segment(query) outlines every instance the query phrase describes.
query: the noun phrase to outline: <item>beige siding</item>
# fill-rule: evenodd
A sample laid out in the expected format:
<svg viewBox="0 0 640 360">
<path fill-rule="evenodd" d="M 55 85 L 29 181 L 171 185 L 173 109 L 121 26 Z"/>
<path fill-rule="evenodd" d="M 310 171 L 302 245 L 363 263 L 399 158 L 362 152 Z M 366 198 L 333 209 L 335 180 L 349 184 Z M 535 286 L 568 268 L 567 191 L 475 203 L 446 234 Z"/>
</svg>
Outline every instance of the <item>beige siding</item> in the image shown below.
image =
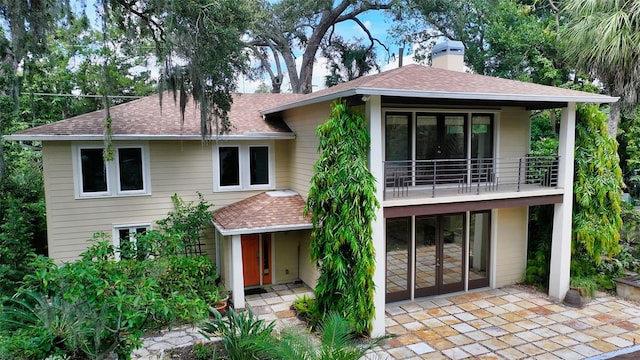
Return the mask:
<svg viewBox="0 0 640 360">
<path fill-rule="evenodd" d="M 104 232 L 110 237 L 114 225 L 128 225 L 152 223 L 166 216 L 167 212 L 174 208 L 170 198 L 174 193 L 187 201 L 197 201 L 196 192 L 201 192 L 207 201 L 214 205 L 214 209 L 222 207 L 256 194 L 261 191 L 213 192 L 213 157 L 212 144 L 198 141 L 150 141 L 149 146 L 151 189 L 152 195 L 75 199 L 74 189 L 71 142 L 44 142 L 43 149 L 49 246 L 50 256 L 58 261 L 67 261 L 75 259 L 88 246 L 87 241 L 96 232 Z M 285 157 L 281 166 L 279 157 L 287 153 L 279 143 L 276 147 L 276 188 L 287 188 L 284 168 L 289 160 Z M 207 250 L 212 249 L 213 245 L 211 239 L 207 243 Z M 278 181 L 286 182 L 281 186 Z"/>
<path fill-rule="evenodd" d="M 310 186 L 310 182 L 313 172 L 313 166 L 318 158 L 317 148 L 319 143 L 315 133 L 317 126 L 327 120 L 330 115 L 330 103 L 327 102 L 294 109 L 287 112 L 285 118 L 288 125 L 296 135 L 296 140 L 292 142 L 289 152 L 290 160 L 290 187 L 306 198 Z"/>
<path fill-rule="evenodd" d="M 498 146 L 497 157 L 502 158 L 521 157 L 525 155 L 529 152 L 529 112 L 522 108 L 504 108 L 500 114 L 498 134 Z"/>
<path fill-rule="evenodd" d="M 276 233 L 272 234 L 272 245 L 275 269 L 273 269 L 274 273 L 272 278 L 274 283 L 279 284 L 292 282 L 298 279 L 298 251 L 299 245 L 304 236 L 309 234 L 305 231 L 290 231 L 286 232 Z"/>
<path fill-rule="evenodd" d="M 527 225 L 527 207 L 520 207 L 518 208 L 505 208 L 497 210 L 497 217 L 495 217 L 497 231 L 495 245 L 495 256 L 494 260 L 496 265 L 495 286 L 500 287 L 520 282 L 523 280 L 524 272 L 526 267 Z"/>
<path fill-rule="evenodd" d="M 308 231 L 306 236 L 302 237 L 300 243 L 300 274 L 299 278 L 306 284 L 312 288 L 315 288 L 318 278 L 320 274 L 315 264 L 311 262 L 309 249 L 311 240 L 310 235 L 310 231 Z"/>
</svg>

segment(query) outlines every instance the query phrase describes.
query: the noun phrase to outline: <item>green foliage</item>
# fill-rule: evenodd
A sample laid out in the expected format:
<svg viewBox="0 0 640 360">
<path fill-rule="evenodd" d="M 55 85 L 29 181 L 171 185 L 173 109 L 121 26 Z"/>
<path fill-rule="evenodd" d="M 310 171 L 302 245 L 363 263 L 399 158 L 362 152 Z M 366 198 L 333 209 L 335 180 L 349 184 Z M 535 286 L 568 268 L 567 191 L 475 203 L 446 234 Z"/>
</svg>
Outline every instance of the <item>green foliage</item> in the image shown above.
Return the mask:
<svg viewBox="0 0 640 360">
<path fill-rule="evenodd" d="M 584 275 L 582 269 L 600 263 L 603 256 L 611 257 L 619 251 L 619 231 L 622 225 L 621 210 L 622 175 L 619 165 L 616 141 L 607 134 L 606 115 L 595 106 L 579 106 L 577 110 L 575 168 L 574 193 L 575 197 L 573 223 L 572 259 L 572 274 L 576 276 Z M 576 264 L 582 261 L 584 265 Z"/>
<path fill-rule="evenodd" d="M 150 231 L 145 234 L 137 234 L 135 247 L 128 243 L 117 250 L 105 234 L 96 234 L 91 245 L 77 261 L 57 265 L 51 259 L 41 256 L 32 259 L 33 272 L 25 277 L 23 286 L 0 311 L 0 339 L 5 342 L 0 348 L 0 358 L 11 358 L 23 353 L 25 358 L 38 359 L 57 354 L 102 358 L 114 351 L 121 360 L 129 358 L 132 350 L 141 345 L 140 338 L 144 331 L 176 323 L 195 322 L 208 317 L 210 302 L 217 300 L 219 290 L 215 284 L 216 270 L 212 261 L 206 256 L 184 256 L 183 224 L 200 209 L 206 209 L 210 206 L 201 201 L 200 207 L 181 208 L 179 216 L 173 213 L 168 216 L 178 229 L 165 225 L 165 231 Z M 120 261 L 115 261 L 116 253 L 120 255 Z"/>
<path fill-rule="evenodd" d="M 209 360 L 216 359 L 216 349 L 215 344 L 207 343 L 209 344 L 198 343 L 193 344 L 193 352 L 196 360 Z"/>
<path fill-rule="evenodd" d="M 303 297 L 295 299 L 292 306 L 298 317 L 302 320 L 309 322 L 312 326 L 318 323 L 320 316 L 315 305 L 315 299 L 307 297 L 305 294 Z"/>
<path fill-rule="evenodd" d="M 260 319 L 250 311 L 242 312 L 228 311 L 227 316 L 223 318 L 217 311 L 212 310 L 213 320 L 207 321 L 201 325 L 201 331 L 206 337 L 215 336 L 220 336 L 222 339 L 222 343 L 229 359 L 234 360 L 250 360 L 263 358 L 273 346 L 274 340 L 272 334 L 275 324 L 274 322 L 268 323 Z"/>
<path fill-rule="evenodd" d="M 313 340 L 310 333 L 303 333 L 295 329 L 285 329 L 279 334 L 272 350 L 273 358 L 282 359 L 331 360 L 355 360 L 364 357 L 367 352 L 376 346 L 382 341 L 386 339 L 385 337 L 374 339 L 358 339 L 354 337 L 354 329 L 351 323 L 336 313 L 330 313 L 324 319 L 319 327 L 319 334 L 320 342 L 319 346 Z"/>
<path fill-rule="evenodd" d="M 553 224 L 553 205 L 540 206 L 532 207 L 530 211 L 531 215 L 529 226 L 527 265 L 525 273 L 525 283 L 531 284 L 544 289 L 548 288 L 550 267 L 551 239 Z"/>
<path fill-rule="evenodd" d="M 584 294 L 590 297 L 594 297 L 596 291 L 598 287 L 598 285 L 594 278 L 588 277 L 576 276 L 578 277 L 570 277 L 570 287 L 580 289 L 581 295 Z"/>
<path fill-rule="evenodd" d="M 343 102 L 335 102 L 332 107 L 331 118 L 316 129 L 320 141 L 319 148 L 320 157 L 314 166 L 314 173 L 305 210 L 305 214 L 311 214 L 313 226 L 310 249 L 311 259 L 315 261 L 320 270 L 320 275 L 315 290 L 316 306 L 320 314 L 335 312 L 352 322 L 358 335 L 366 333 L 370 330 L 374 310 L 373 301 L 374 283 L 372 278 L 375 266 L 371 223 L 375 218 L 375 209 L 380 206 L 375 197 L 375 181 L 367 166 L 367 154 L 370 142 L 366 123 L 363 117 L 352 110 Z"/>
<path fill-rule="evenodd" d="M 5 177 L 0 179 L 0 243 L 0 300 L 6 296 L 10 296 L 14 293 L 16 285 L 29 270 L 28 261 L 28 254 L 35 251 L 42 252 L 46 251 L 46 232 L 44 192 L 40 154 L 32 150 L 27 149 L 23 150 L 18 146 L 12 145 L 5 148 L 8 158 Z"/>
<path fill-rule="evenodd" d="M 157 222 L 162 231 L 172 234 L 178 234 L 181 238 L 186 248 L 198 245 L 204 227 L 211 223 L 212 218 L 212 214 L 209 210 L 212 205 L 206 202 L 202 194 L 198 192 L 197 194 L 199 200 L 197 204 L 193 202 L 186 202 L 175 194 L 171 198 L 174 204 L 174 210 L 169 213 L 166 218 Z"/>
<path fill-rule="evenodd" d="M 545 3 L 536 3 L 535 7 L 516 0 L 487 1 L 483 0 L 442 0 L 430 1 L 403 0 L 394 2 L 396 18 L 404 20 L 396 23 L 393 30 L 400 42 L 413 42 L 420 45 L 415 51 L 415 57 L 419 60 L 425 60 L 429 57 L 434 38 L 441 37 L 462 41 L 465 47 L 465 64 L 475 72 L 480 74 L 557 86 L 567 80 L 569 71 L 557 57 L 558 50 L 555 11 Z"/>
<path fill-rule="evenodd" d="M 165 85 L 173 92 L 175 102 L 178 92 L 180 106 L 183 112 L 189 95 L 200 105 L 202 136 L 226 133 L 231 129 L 227 114 L 230 109 L 232 100 L 231 93 L 236 90 L 236 75 L 246 71 L 248 65 L 242 39 L 251 21 L 249 9 L 251 2 L 244 0 L 185 0 L 181 1 L 149 0 L 130 2 L 115 0 L 106 0 L 109 5 L 109 21 L 117 24 L 126 34 L 131 46 L 138 45 L 141 39 L 154 42 L 155 54 L 162 66 L 161 94 Z"/>
</svg>

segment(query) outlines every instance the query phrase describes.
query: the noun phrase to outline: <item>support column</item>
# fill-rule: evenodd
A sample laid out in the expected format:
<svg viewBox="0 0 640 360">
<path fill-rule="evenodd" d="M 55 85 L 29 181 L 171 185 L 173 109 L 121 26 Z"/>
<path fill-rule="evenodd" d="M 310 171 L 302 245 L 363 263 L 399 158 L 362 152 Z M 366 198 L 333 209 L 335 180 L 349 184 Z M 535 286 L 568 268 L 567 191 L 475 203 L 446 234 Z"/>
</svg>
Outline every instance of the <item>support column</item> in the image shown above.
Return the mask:
<svg viewBox="0 0 640 360">
<path fill-rule="evenodd" d="M 385 327 L 386 257 L 385 226 L 382 207 L 375 211 L 376 219 L 371 223 L 373 244 L 375 251 L 375 268 L 373 276 L 373 280 L 375 285 L 374 296 L 374 318 L 372 322 L 372 326 L 371 337 L 380 337 L 385 335 Z M 371 141 L 369 153 L 369 169 L 376 180 L 376 197 L 381 205 L 383 201 L 384 182 L 383 159 L 383 140 L 382 127 L 381 96 L 377 96 L 371 95 L 366 103 L 366 117 L 369 122 L 369 129 Z"/>
<path fill-rule="evenodd" d="M 234 308 L 239 309 L 245 308 L 244 284 L 243 271 L 242 246 L 241 243 L 241 235 L 232 235 L 231 242 L 231 277 L 233 300 Z"/>
<path fill-rule="evenodd" d="M 573 191 L 574 159 L 575 135 L 575 117 L 576 103 L 568 103 L 567 107 L 562 110 L 562 114 L 560 128 L 558 153 L 559 157 L 558 186 L 564 190 L 562 203 L 555 204 L 553 224 L 549 286 L 549 296 L 556 300 L 563 300 L 566 293 L 569 289 L 571 252 Z"/>
</svg>

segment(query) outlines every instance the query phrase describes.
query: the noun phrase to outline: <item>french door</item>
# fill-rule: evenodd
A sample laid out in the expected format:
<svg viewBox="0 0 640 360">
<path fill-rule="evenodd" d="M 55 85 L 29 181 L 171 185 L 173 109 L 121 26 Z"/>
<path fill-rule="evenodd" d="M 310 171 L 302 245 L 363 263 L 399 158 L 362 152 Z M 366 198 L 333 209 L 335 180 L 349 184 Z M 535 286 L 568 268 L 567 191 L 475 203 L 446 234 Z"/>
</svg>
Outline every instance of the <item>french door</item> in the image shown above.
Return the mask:
<svg viewBox="0 0 640 360">
<path fill-rule="evenodd" d="M 490 211 L 469 212 L 470 226 L 466 226 L 467 213 L 460 213 L 437 215 L 390 218 L 386 219 L 386 301 L 390 302 L 420 297 L 456 292 L 474 288 L 489 286 L 488 268 L 489 260 L 490 222 Z"/>
</svg>

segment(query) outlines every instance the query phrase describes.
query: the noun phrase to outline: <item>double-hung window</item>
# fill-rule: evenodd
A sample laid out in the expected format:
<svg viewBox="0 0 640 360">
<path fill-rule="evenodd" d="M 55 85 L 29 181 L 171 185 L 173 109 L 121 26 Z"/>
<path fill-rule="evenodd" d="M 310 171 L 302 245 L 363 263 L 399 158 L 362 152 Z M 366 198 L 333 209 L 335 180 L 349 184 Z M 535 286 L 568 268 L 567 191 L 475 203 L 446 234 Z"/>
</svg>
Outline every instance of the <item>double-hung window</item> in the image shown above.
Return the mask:
<svg viewBox="0 0 640 360">
<path fill-rule="evenodd" d="M 218 191 L 227 190 L 237 190 L 268 189 L 274 187 L 274 165 L 272 144 L 225 144 L 216 146 L 214 150 L 214 190 Z"/>
<path fill-rule="evenodd" d="M 77 198 L 114 196 L 141 195 L 150 194 L 150 184 L 148 150 L 146 144 L 140 145 L 114 145 L 114 160 L 106 161 L 103 155 L 104 147 L 100 145 L 86 145 L 76 144 L 74 148 L 74 173 L 76 193 Z"/>
<path fill-rule="evenodd" d="M 143 249 L 138 249 L 137 242 L 137 237 L 144 234 L 151 229 L 151 224 L 139 224 L 135 225 L 118 225 L 113 227 L 113 245 L 116 250 L 115 255 L 116 260 L 120 260 L 122 258 L 146 258 L 148 254 L 141 253 L 145 250 Z"/>
</svg>

